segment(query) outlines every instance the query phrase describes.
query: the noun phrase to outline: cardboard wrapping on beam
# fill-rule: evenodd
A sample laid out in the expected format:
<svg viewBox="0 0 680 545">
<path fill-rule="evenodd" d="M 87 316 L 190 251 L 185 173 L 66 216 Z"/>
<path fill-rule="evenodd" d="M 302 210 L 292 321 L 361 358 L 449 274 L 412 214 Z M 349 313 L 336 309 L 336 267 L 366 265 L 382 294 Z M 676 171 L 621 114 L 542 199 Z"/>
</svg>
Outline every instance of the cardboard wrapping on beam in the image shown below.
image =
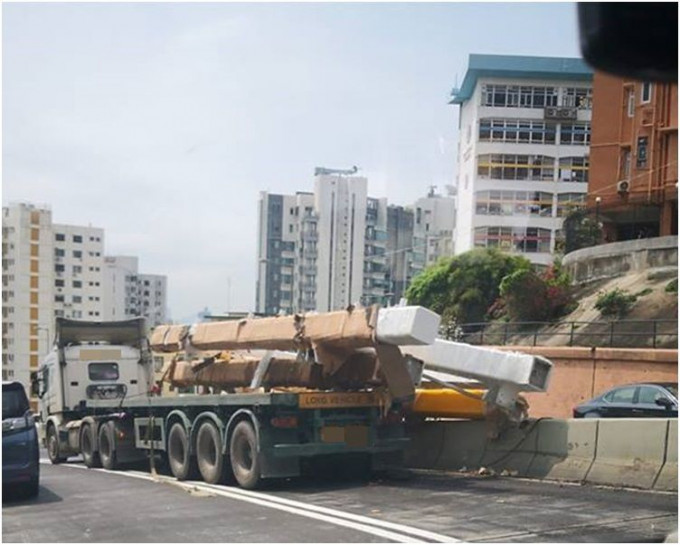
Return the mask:
<svg viewBox="0 0 680 545">
<path fill-rule="evenodd" d="M 310 348 L 314 345 L 345 346 L 355 348 L 371 346 L 373 338 L 374 326 L 378 311 L 376 307 L 336 311 L 327 313 L 241 320 L 237 321 L 202 323 L 194 325 L 191 332 L 191 345 L 198 350 L 228 350 L 253 348 L 271 350 L 297 350 L 301 348 Z"/>
<path fill-rule="evenodd" d="M 152 350 L 159 352 L 174 352 L 182 350 L 182 345 L 183 339 L 188 335 L 189 327 L 184 325 L 158 325 L 152 332 L 149 343 L 150 343 Z"/>
<path fill-rule="evenodd" d="M 366 352 L 357 352 L 340 366 L 334 375 L 324 375 L 322 366 L 306 361 L 296 359 L 293 355 L 289 358 L 275 357 L 270 360 L 260 385 L 266 388 L 283 387 L 299 387 L 321 389 L 344 388 L 363 388 L 385 384 L 377 370 L 377 361 L 374 353 Z M 178 387 L 199 385 L 225 389 L 250 386 L 260 361 L 259 357 L 230 355 L 221 359 L 213 360 L 178 361 L 164 375 L 164 380 Z"/>
</svg>

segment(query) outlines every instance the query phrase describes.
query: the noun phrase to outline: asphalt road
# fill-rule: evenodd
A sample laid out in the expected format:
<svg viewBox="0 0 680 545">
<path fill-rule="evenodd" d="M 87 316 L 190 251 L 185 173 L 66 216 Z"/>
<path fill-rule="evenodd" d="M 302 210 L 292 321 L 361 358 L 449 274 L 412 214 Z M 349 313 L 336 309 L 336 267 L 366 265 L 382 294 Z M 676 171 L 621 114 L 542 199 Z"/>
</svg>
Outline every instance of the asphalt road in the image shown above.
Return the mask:
<svg viewBox="0 0 680 545">
<path fill-rule="evenodd" d="M 291 480 L 273 483 L 262 491 L 250 492 L 227 486 L 210 486 L 203 483 L 180 483 L 169 477 L 152 478 L 146 471 L 132 470 L 114 473 L 87 469 L 77 461 L 59 466 L 41 465 L 41 492 L 36 500 L 24 500 L 3 490 L 2 540 L 6 542 L 395 542 L 493 541 L 502 542 L 658 542 L 677 527 L 678 495 L 537 482 L 508 478 L 418 472 L 403 480 L 364 480 L 341 477 Z"/>
</svg>

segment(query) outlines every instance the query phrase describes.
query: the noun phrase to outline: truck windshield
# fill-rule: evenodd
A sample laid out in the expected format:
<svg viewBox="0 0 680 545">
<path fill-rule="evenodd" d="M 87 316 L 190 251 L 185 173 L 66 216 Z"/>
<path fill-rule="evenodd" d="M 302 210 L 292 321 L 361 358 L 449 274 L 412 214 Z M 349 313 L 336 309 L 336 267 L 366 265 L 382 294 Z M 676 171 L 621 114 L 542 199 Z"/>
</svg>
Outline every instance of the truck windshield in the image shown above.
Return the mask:
<svg viewBox="0 0 680 545">
<path fill-rule="evenodd" d="M 3 384 L 2 395 L 2 419 L 15 418 L 22 417 L 29 409 L 29 404 L 23 387 L 19 384 Z"/>
<path fill-rule="evenodd" d="M 94 363 L 89 363 L 88 370 L 89 379 L 94 381 L 113 380 L 117 380 L 119 376 L 118 364 L 113 362 L 98 362 Z"/>
</svg>

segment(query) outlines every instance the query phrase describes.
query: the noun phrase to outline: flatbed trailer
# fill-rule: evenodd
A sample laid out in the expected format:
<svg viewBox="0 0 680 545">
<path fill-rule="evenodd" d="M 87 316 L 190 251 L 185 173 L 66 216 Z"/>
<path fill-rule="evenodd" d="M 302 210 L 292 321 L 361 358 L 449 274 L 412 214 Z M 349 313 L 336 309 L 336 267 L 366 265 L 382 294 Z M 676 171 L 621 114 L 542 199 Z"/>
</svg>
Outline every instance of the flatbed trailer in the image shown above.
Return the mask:
<svg viewBox="0 0 680 545">
<path fill-rule="evenodd" d="M 311 388 L 290 388 L 286 391 L 231 392 L 157 396 L 151 355 L 142 320 L 101 323 L 58 319 L 55 348 L 42 365 L 34 387 L 39 394 L 41 417 L 48 454 L 52 463 L 59 463 L 74 455 L 82 455 L 86 466 L 115 469 L 127 463 L 160 456 L 177 479 L 201 477 L 211 484 L 233 477 L 243 488 L 256 488 L 262 479 L 300 476 L 304 460 L 327 455 L 357 456 L 367 461 L 374 471 L 400 465 L 408 441 L 404 429 L 404 407 L 412 398 L 397 398 L 384 385 L 374 388 L 322 390 Z M 401 389 L 408 392 L 409 386 L 403 379 L 409 372 L 395 365 L 393 376 L 401 380 Z M 436 333 L 437 319 L 430 326 L 432 339 Z M 346 336 L 341 339 L 345 349 L 351 345 Z"/>
</svg>

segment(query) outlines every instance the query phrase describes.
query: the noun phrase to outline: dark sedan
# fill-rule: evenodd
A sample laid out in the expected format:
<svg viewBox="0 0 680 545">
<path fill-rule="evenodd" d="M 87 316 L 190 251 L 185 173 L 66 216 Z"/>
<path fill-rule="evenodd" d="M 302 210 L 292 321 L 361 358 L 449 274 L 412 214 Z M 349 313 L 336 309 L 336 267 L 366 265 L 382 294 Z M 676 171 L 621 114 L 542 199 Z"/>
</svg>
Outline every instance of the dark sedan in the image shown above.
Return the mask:
<svg viewBox="0 0 680 545">
<path fill-rule="evenodd" d="M 2 469 L 3 491 L 11 492 L 20 491 L 31 497 L 37 496 L 39 488 L 39 446 L 37 432 L 34 420 L 23 385 L 17 382 L 3 382 L 2 387 Z"/>
<path fill-rule="evenodd" d="M 573 412 L 573 418 L 615 418 L 619 417 L 640 418 L 650 417 L 665 418 L 678 418 L 678 395 L 677 384 L 671 383 L 640 383 L 616 387 L 591 400 L 574 407 Z"/>
</svg>

